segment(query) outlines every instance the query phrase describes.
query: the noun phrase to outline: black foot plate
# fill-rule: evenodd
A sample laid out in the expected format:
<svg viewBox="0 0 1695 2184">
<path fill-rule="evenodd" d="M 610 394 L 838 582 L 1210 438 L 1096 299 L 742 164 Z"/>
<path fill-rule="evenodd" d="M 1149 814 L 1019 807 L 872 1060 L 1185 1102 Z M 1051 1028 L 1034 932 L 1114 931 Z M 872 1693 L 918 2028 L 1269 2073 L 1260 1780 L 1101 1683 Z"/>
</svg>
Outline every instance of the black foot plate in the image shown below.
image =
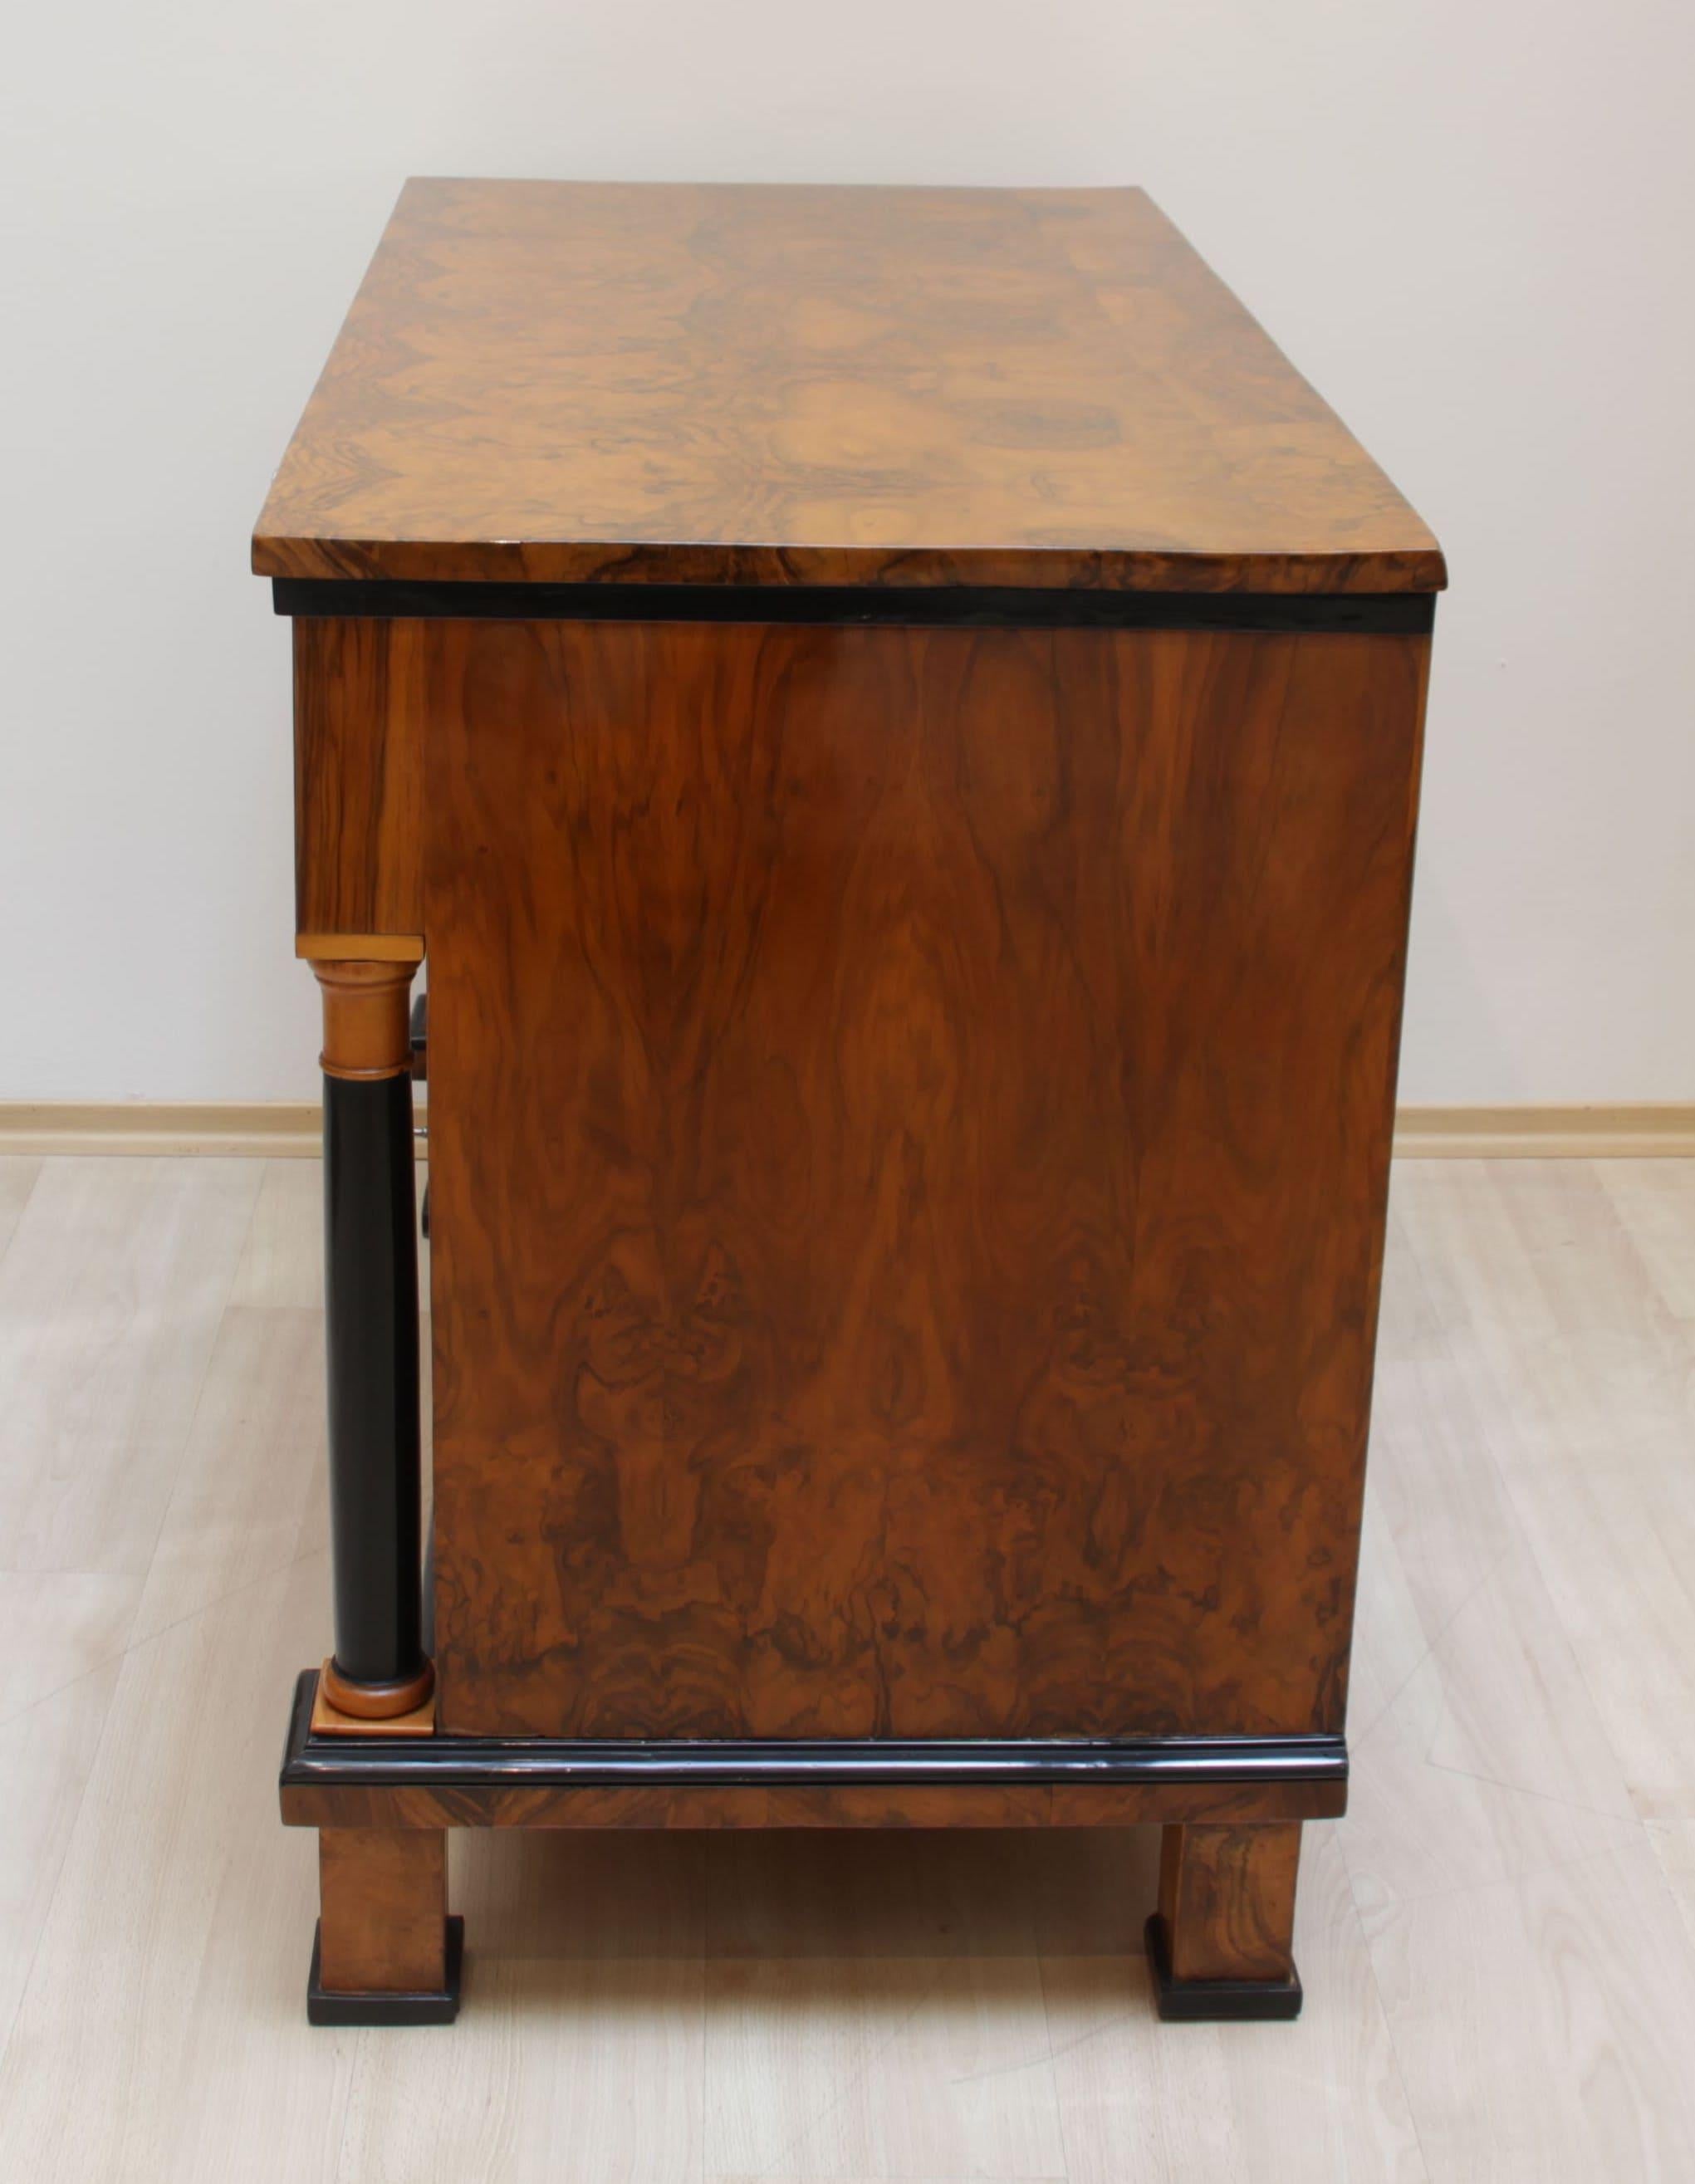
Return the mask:
<svg viewBox="0 0 1695 2184">
<path fill-rule="evenodd" d="M 1303 1999 L 1300 1979 L 1292 1971 L 1287 1981 L 1216 1980 L 1177 1981 L 1172 1975 L 1163 1920 L 1157 1914 L 1148 1919 L 1145 1930 L 1147 1955 L 1158 2015 L 1168 2022 L 1287 2020 L 1298 2017 Z"/>
<path fill-rule="evenodd" d="M 397 2027 L 452 2024 L 457 2015 L 462 1990 L 463 1919 L 454 1915 L 445 1921 L 446 1981 L 442 1990 L 410 1992 L 354 1992 L 324 1990 L 320 1981 L 321 1925 L 315 1934 L 308 1991 L 308 2020 L 312 2025 Z"/>
</svg>

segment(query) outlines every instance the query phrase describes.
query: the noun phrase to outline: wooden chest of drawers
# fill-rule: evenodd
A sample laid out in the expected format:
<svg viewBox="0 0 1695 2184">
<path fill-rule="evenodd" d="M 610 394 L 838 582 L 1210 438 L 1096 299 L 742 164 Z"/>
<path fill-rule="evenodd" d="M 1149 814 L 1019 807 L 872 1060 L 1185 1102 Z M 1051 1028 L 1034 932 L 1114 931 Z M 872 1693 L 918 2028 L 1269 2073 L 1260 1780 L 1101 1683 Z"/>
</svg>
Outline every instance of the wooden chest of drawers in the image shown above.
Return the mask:
<svg viewBox="0 0 1695 2184">
<path fill-rule="evenodd" d="M 1443 567 L 1435 542 L 1340 425 L 1141 194 L 438 183 L 410 184 L 276 482 L 254 550 L 294 630 L 298 944 L 324 983 L 336 1653 L 298 1691 L 282 1781 L 284 1818 L 324 1830 L 324 1908 L 312 2010 L 339 2022 L 451 2014 L 459 1938 L 444 1915 L 444 1830 L 461 1825 L 1109 1825 L 1159 1819 L 1168 1830 L 1151 1952 L 1167 2014 L 1291 2014 L 1301 1997 L 1289 1948 L 1301 1822 L 1341 1810 L 1346 1696 L 1430 630 Z M 433 1403 L 432 1575 L 422 1599 L 407 997 L 427 958 Z"/>
</svg>

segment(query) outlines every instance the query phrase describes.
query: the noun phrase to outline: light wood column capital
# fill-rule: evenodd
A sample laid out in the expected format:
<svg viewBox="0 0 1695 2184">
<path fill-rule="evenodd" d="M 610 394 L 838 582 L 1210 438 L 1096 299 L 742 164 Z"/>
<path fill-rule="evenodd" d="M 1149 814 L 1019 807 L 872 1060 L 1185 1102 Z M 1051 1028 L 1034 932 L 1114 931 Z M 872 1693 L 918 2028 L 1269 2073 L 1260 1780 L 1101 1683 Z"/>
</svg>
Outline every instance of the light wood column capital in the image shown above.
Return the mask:
<svg viewBox="0 0 1695 2184">
<path fill-rule="evenodd" d="M 373 1080 L 410 1073 L 410 992 L 415 966 L 410 962 L 364 960 L 314 960 L 311 967 L 321 989 L 323 1006 L 322 1067 L 326 1075 L 345 1079 Z"/>
</svg>

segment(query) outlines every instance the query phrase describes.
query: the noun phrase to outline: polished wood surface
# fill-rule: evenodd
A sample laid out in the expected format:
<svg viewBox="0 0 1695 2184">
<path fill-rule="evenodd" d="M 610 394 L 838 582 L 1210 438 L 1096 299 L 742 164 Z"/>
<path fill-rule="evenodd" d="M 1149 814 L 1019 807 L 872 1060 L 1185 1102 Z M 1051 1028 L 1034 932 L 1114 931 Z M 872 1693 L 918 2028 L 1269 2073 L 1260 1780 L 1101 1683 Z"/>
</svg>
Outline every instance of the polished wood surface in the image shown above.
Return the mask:
<svg viewBox="0 0 1695 2184">
<path fill-rule="evenodd" d="M 445 1980 L 446 1839 L 441 1831 L 326 1828 L 320 1832 L 320 1974 L 324 1987 L 349 1992 L 404 1992 L 441 1989 Z"/>
<path fill-rule="evenodd" d="M 297 953 L 345 956 L 367 951 L 338 943 L 337 936 L 383 934 L 416 961 L 422 929 L 421 690 L 423 636 L 417 624 L 353 618 L 300 618 L 293 630 L 295 827 Z"/>
<path fill-rule="evenodd" d="M 550 1735 L 1015 1736 L 1335 1731 L 1344 1712 L 1427 640 L 1391 637 L 493 623 L 432 624 L 426 644 L 438 1662 L 444 1730 Z"/>
<path fill-rule="evenodd" d="M 289 1825 L 391 1829 L 497 1828 L 688 1830 L 927 1828 L 1102 1830 L 1194 1819 L 1221 1825 L 1335 1817 L 1345 1807 L 1344 1786 L 1310 1782 L 1247 1786 L 1223 1784 L 603 1786 L 566 1789 L 509 1786 L 443 1787 L 421 1783 L 391 1788 L 346 1785 L 291 1785 L 282 1792 L 282 1814 Z"/>
<path fill-rule="evenodd" d="M 1229 1826 L 1184 1825 L 1166 1826 L 1163 1833 L 1158 1914 L 1163 1925 L 1171 1976 L 1179 1981 L 1217 1980 L 1280 1981 L 1288 1980 L 1293 1969 L 1292 1939 L 1302 1828 L 1296 1825 Z"/>
<path fill-rule="evenodd" d="M 425 953 L 421 934 L 303 931 L 296 933 L 295 956 L 307 961 L 368 961 L 419 965 Z"/>
<path fill-rule="evenodd" d="M 1340 422 L 1142 192 L 650 186 L 423 180 L 409 182 L 257 523 L 253 566 L 266 576 L 789 584 L 939 584 L 1295 593 L 1432 591 L 1446 581 L 1435 539 Z"/>
</svg>

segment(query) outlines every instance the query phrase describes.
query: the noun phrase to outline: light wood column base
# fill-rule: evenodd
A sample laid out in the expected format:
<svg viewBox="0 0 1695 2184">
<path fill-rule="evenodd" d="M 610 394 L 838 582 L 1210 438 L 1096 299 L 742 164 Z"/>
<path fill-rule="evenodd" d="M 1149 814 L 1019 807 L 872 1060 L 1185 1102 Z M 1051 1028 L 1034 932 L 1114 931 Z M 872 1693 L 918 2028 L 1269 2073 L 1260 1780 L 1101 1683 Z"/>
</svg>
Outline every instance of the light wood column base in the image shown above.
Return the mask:
<svg viewBox="0 0 1695 2184">
<path fill-rule="evenodd" d="M 357 1714 L 340 1708 L 330 1696 L 334 1685 L 332 1662 L 326 1658 L 321 1667 L 312 1706 L 310 1728 L 314 1736 L 351 1736 L 365 1738 L 373 1736 L 407 1737 L 428 1736 L 434 1732 L 436 1705 L 432 1669 L 427 1693 L 417 1705 L 404 1713 L 379 1716 Z"/>
<path fill-rule="evenodd" d="M 393 1721 L 413 1724 L 423 1711 L 433 1712 L 434 1669 L 428 1659 L 415 1674 L 385 1684 L 353 1683 L 339 1674 L 332 1657 L 325 1661 L 321 1674 L 320 1690 L 327 1707 L 343 1718 L 366 1725 Z"/>
</svg>

